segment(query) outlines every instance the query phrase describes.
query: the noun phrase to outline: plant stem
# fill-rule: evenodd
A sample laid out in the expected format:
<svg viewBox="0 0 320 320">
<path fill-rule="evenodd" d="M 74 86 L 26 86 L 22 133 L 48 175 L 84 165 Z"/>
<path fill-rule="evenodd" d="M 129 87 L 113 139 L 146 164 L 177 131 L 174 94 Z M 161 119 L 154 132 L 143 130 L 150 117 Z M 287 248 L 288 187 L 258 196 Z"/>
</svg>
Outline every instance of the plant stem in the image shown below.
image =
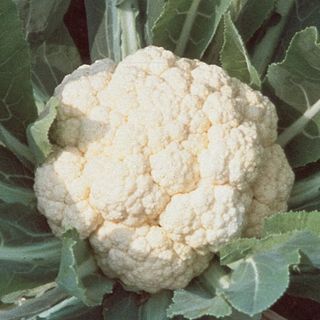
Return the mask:
<svg viewBox="0 0 320 320">
<path fill-rule="evenodd" d="M 302 132 L 307 124 L 320 112 L 320 100 L 318 100 L 315 104 L 308 109 L 307 110 L 303 115 L 292 124 L 280 134 L 277 141 L 283 147 L 285 147 L 294 137 Z"/>
</svg>

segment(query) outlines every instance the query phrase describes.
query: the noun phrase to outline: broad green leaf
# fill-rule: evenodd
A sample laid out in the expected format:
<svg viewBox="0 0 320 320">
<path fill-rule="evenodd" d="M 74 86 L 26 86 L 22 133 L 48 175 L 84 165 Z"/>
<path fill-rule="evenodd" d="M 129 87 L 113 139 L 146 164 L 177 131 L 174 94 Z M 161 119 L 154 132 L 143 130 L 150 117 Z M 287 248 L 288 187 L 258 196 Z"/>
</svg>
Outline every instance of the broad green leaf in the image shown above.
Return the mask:
<svg viewBox="0 0 320 320">
<path fill-rule="evenodd" d="M 168 316 L 171 317 L 181 315 L 188 319 L 197 319 L 203 316 L 214 316 L 219 318 L 226 316 L 231 315 L 232 309 L 222 296 L 215 294 L 213 287 L 198 279 L 194 279 L 188 287 L 184 289 L 175 290 L 172 302 L 167 311 Z"/>
<path fill-rule="evenodd" d="M 76 231 L 70 230 L 65 233 L 63 237 L 60 267 L 58 276 L 56 282 L 70 294 L 80 299 L 85 304 L 88 306 L 93 306 L 101 304 L 104 295 L 113 291 L 112 290 L 113 282 L 106 277 L 102 275 L 96 263 L 89 245 L 87 241 L 80 239 Z"/>
<path fill-rule="evenodd" d="M 288 294 L 299 297 L 304 298 L 310 299 L 320 303 L 320 293 L 319 289 L 320 285 L 320 273 L 312 274 L 304 273 L 300 273 L 302 274 L 295 274 L 291 275 L 291 279 L 289 288 L 287 292 Z"/>
<path fill-rule="evenodd" d="M 221 264 L 234 268 L 233 265 L 238 266 L 237 262 L 257 254 L 271 252 L 269 251 L 280 253 L 288 259 L 288 263 L 293 263 L 296 259 L 296 254 L 300 251 L 310 259 L 315 266 L 318 266 L 320 262 L 320 257 L 317 252 L 317 247 L 320 246 L 320 238 L 313 233 L 307 230 L 300 231 L 296 231 L 279 234 L 273 234 L 261 239 L 240 239 L 236 242 L 232 242 L 221 249 L 220 254 Z"/>
<path fill-rule="evenodd" d="M 61 82 L 65 76 L 75 70 L 81 64 L 81 60 L 79 52 L 74 43 L 67 29 L 61 21 L 61 24 L 50 37 L 46 39 L 41 45 L 33 49 L 32 54 L 32 79 L 34 87 L 38 94 L 41 95 L 43 100 L 48 101 L 49 97 L 53 95 L 55 89 Z"/>
<path fill-rule="evenodd" d="M 178 290 L 174 292 L 173 302 L 168 309 L 168 314 L 171 318 L 177 315 L 183 315 L 187 319 L 197 319 L 203 316 L 214 316 L 219 318 L 227 316 L 232 313 L 232 309 L 222 296 L 218 296 L 212 297 L 202 296 L 198 293 L 194 293 L 190 291 L 184 290 Z"/>
<path fill-rule="evenodd" d="M 252 252 L 253 248 L 257 245 L 258 241 L 257 239 L 253 238 L 241 238 L 243 239 L 238 239 L 231 242 L 226 245 L 220 249 L 219 253 L 220 255 L 220 263 L 223 265 L 228 265 L 236 261 L 240 260 L 250 253 Z"/>
<path fill-rule="evenodd" d="M 153 33 L 152 30 L 157 20 L 160 16 L 165 6 L 165 1 L 167 0 L 146 0 L 147 5 L 146 12 L 145 34 L 147 44 L 150 45 L 152 44 Z"/>
<path fill-rule="evenodd" d="M 30 79 L 31 75 L 31 66 L 30 55 L 27 43 L 23 38 L 23 35 L 15 4 L 10 0 L 1 0 L 0 5 L 0 98 L 0 131 L 6 130 L 7 134 L 18 140 L 21 143 L 26 143 L 25 130 L 28 124 L 36 118 L 37 111 L 34 103 L 31 83 Z M 1 140 L 5 145 L 8 141 L 3 141 L 3 136 Z M 19 149 L 12 150 L 19 154 Z M 22 150 L 22 157 L 25 150 Z"/>
<path fill-rule="evenodd" d="M 286 151 L 291 164 L 295 167 L 301 166 L 313 161 L 317 161 L 320 157 L 320 141 L 319 137 L 320 117 L 320 93 L 319 89 L 320 81 L 320 46 L 318 42 L 318 33 L 315 27 L 310 27 L 296 34 L 292 40 L 285 58 L 282 62 L 271 64 L 268 70 L 267 78 L 275 93 L 278 97 L 290 106 L 286 113 L 290 113 L 295 112 L 298 116 L 297 120 L 290 126 L 283 131 L 279 137 L 279 143 L 284 146 L 287 145 Z"/>
<path fill-rule="evenodd" d="M 0 297 L 19 290 L 30 289 L 54 280 L 58 272 L 61 248 L 61 242 L 51 234 L 48 228 L 44 217 L 40 215 L 35 209 L 31 210 L 30 208 L 17 204 L 0 204 L 0 271 L 1 275 L 0 280 Z"/>
<path fill-rule="evenodd" d="M 315 210 L 320 210 L 320 172 L 316 173 L 304 179 L 296 181 L 293 187 L 289 201 L 289 208 L 293 210 L 308 210 L 306 211 Z"/>
<path fill-rule="evenodd" d="M 222 293 L 233 307 L 242 312 L 251 315 L 261 312 L 266 309 L 282 296 L 289 284 L 289 268 L 297 265 L 302 262 L 318 268 L 320 267 L 320 258 L 319 254 L 320 238 L 314 234 L 307 231 L 295 231 L 282 234 L 274 234 L 260 240 L 250 241 L 252 239 L 241 239 L 236 243 L 230 244 L 221 250 L 220 255 L 222 264 L 226 264 L 233 270 L 230 280 L 230 284 L 220 289 Z"/>
<path fill-rule="evenodd" d="M 224 41 L 222 49 L 220 53 L 220 58 L 222 66 L 228 73 L 230 76 L 235 77 L 244 82 L 255 88 L 260 88 L 261 82 L 259 76 L 257 72 L 251 63 L 240 35 L 239 34 L 231 19 L 230 14 L 226 14 L 224 18 Z"/>
<path fill-rule="evenodd" d="M 21 164 L 13 154 L 7 149 L 0 145 L 0 200 L 7 203 L 20 203 L 29 206 L 35 204 L 35 197 L 34 193 L 32 189 L 33 183 L 33 176 L 31 172 Z"/>
<path fill-rule="evenodd" d="M 105 0 L 85 0 L 86 11 L 88 24 L 89 42 L 91 60 L 93 61 L 107 57 L 119 63 L 126 55 L 133 53 L 142 46 L 142 33 L 143 27 L 138 19 L 139 13 L 139 6 L 137 0 L 124 0 L 126 1 L 113 0 L 109 1 Z"/>
<path fill-rule="evenodd" d="M 49 132 L 50 128 L 54 121 L 57 114 L 57 108 L 59 103 L 57 99 L 53 97 L 49 101 L 37 120 L 29 126 L 27 131 L 28 139 L 30 147 L 33 152 L 38 164 L 42 164 L 52 151 L 52 147 L 51 143 L 49 139 Z"/>
<path fill-rule="evenodd" d="M 67 10 L 70 4 L 70 0 L 52 0 L 48 1 L 38 0 L 13 0 L 16 4 L 18 9 L 25 37 L 31 45 L 33 47 L 40 45 L 44 41 L 57 29 L 63 20 L 63 17 Z"/>
<path fill-rule="evenodd" d="M 161 291 L 161 292 L 154 294 L 152 294 L 148 300 L 140 307 L 140 319 L 143 320 L 168 320 L 167 313 L 167 309 L 171 302 L 172 295 L 171 291 Z"/>
<path fill-rule="evenodd" d="M 302 211 L 300 212 L 292 212 L 282 213 L 278 214 L 266 219 L 264 226 L 264 234 L 268 235 L 269 234 L 283 233 L 290 232 L 298 230 L 307 230 L 312 232 L 319 236 L 320 236 L 320 212 L 316 211 L 310 212 Z"/>
<path fill-rule="evenodd" d="M 230 6 L 231 0 L 168 0 L 164 10 L 152 30 L 153 34 L 153 44 L 161 46 L 174 52 L 179 56 L 186 56 L 192 58 L 201 58 L 213 38 L 220 21 L 223 15 Z"/>
<path fill-rule="evenodd" d="M 219 294 L 222 290 L 223 292 L 224 288 L 228 287 L 230 283 L 230 268 L 223 266 L 218 259 L 213 259 L 213 261 L 211 261 L 210 265 L 198 278 L 198 279 L 201 284 L 207 291 L 212 293 L 213 294 Z"/>
<path fill-rule="evenodd" d="M 36 320 L 82 320 L 86 319 L 103 320 L 102 311 L 102 306 L 93 307 L 89 307 L 83 304 L 79 299 L 75 297 L 70 298 L 66 299 L 50 308 L 38 314 Z"/>
<path fill-rule="evenodd" d="M 236 26 L 245 44 L 252 36 L 261 26 L 271 13 L 274 7 L 275 0 L 262 0 L 258 1 L 254 0 L 248 0 L 242 8 L 236 20 Z"/>
<path fill-rule="evenodd" d="M 268 308 L 277 300 L 281 297 L 286 290 L 289 284 L 289 265 L 285 257 L 275 251 L 271 252 L 261 253 L 245 258 L 232 273 L 230 286 L 223 292 L 228 301 L 233 307 L 242 312 L 252 316 Z"/>
</svg>

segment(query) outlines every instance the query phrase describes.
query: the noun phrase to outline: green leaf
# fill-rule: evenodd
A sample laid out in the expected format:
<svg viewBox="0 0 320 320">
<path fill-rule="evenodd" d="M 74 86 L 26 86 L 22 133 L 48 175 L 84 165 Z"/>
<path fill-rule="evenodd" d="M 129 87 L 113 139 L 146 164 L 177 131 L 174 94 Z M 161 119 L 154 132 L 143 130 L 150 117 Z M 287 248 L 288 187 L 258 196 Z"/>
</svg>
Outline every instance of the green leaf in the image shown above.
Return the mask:
<svg viewBox="0 0 320 320">
<path fill-rule="evenodd" d="M 138 19 L 139 13 L 138 0 L 130 0 L 120 1 L 114 0 L 110 1 L 102 0 L 86 0 L 85 2 L 88 25 L 90 55 L 92 61 L 108 57 L 116 62 L 120 62 L 126 55 L 133 53 L 142 46 L 142 33 L 143 27 Z"/>
<path fill-rule="evenodd" d="M 80 299 L 85 304 L 88 306 L 93 306 L 101 304 L 104 295 L 108 293 L 112 292 L 113 282 L 103 275 L 100 271 L 91 252 L 91 248 L 86 240 L 80 240 L 78 234 L 73 230 L 64 233 L 59 273 L 56 282 L 63 288 L 72 295 Z"/>
<path fill-rule="evenodd" d="M 63 20 L 64 15 L 69 7 L 70 0 L 53 0 L 49 1 L 37 0 L 13 0 L 16 4 L 18 9 L 25 37 L 31 45 L 33 47 L 38 46 L 50 36 L 59 26 Z"/>
<path fill-rule="evenodd" d="M 214 288 L 211 287 L 212 291 L 208 288 L 207 284 L 195 279 L 186 289 L 182 289 L 174 291 L 173 302 L 168 309 L 167 313 L 169 317 L 173 317 L 179 315 L 181 315 L 188 319 L 195 319 L 199 318 L 203 316 L 214 316 L 219 318 L 226 316 L 231 315 L 232 309 L 222 296 L 217 295 L 213 292 Z"/>
<path fill-rule="evenodd" d="M 102 310 L 101 306 L 95 307 L 89 307 L 85 305 L 78 299 L 74 297 L 66 299 L 50 308 L 38 314 L 36 320 L 82 320 L 86 319 L 103 320 L 102 314 Z"/>
<path fill-rule="evenodd" d="M 320 285 L 320 273 L 314 274 L 303 273 L 299 274 L 295 274 L 291 275 L 291 280 L 289 288 L 287 292 L 288 294 L 299 297 L 304 298 L 310 299 L 320 303 L 320 293 L 319 289 Z"/>
<path fill-rule="evenodd" d="M 241 239 L 222 248 L 220 253 L 221 263 L 226 264 L 233 270 L 230 280 L 230 285 L 221 286 L 220 290 L 227 300 L 233 307 L 242 312 L 251 315 L 261 312 L 271 306 L 286 290 L 289 284 L 289 268 L 297 265 L 302 262 L 316 268 L 320 268 L 320 255 L 319 257 L 320 238 L 313 233 L 306 231 L 295 231 L 281 234 L 274 234 L 262 239 Z M 297 219 L 297 229 L 309 229 L 303 227 L 311 224 L 311 222 L 303 223 Z M 279 224 L 285 225 L 284 221 L 278 220 Z M 272 224 L 268 227 L 272 230 Z M 292 229 L 289 224 L 288 229 Z"/>
<path fill-rule="evenodd" d="M 140 307 L 140 318 L 138 319 L 145 320 L 168 320 L 167 313 L 167 309 L 171 302 L 172 293 L 169 291 L 165 290 L 155 294 L 152 294 L 150 298 Z"/>
<path fill-rule="evenodd" d="M 240 35 L 239 34 L 231 19 L 230 14 L 226 14 L 224 18 L 224 41 L 222 49 L 220 53 L 220 58 L 222 66 L 228 73 L 230 76 L 235 77 L 244 82 L 255 88 L 260 88 L 261 82 L 259 76 L 257 72 L 251 63 Z"/>
<path fill-rule="evenodd" d="M 34 193 L 32 189 L 33 183 L 33 176 L 31 172 L 21 164 L 13 154 L 7 149 L 0 145 L 0 200 L 7 203 L 20 203 L 29 206 L 33 205 L 35 202 L 35 197 Z"/>
<path fill-rule="evenodd" d="M 53 94 L 54 89 L 62 80 L 65 75 L 70 73 L 81 64 L 79 52 L 74 43 L 63 21 L 64 16 L 70 4 L 70 0 L 52 0 L 47 3 L 41 0 L 14 0 L 17 4 L 19 14 L 23 27 L 24 34 L 32 49 L 31 55 L 32 61 L 32 79 L 38 112 L 39 114 L 45 104 Z"/>
<path fill-rule="evenodd" d="M 320 210 L 320 171 L 308 177 L 297 181 L 296 181 L 293 187 L 290 198 L 288 203 L 290 209 L 295 210 L 305 210 L 309 211 L 314 210 Z"/>
<path fill-rule="evenodd" d="M 286 28 L 286 24 L 290 16 L 292 11 L 294 10 L 295 0 L 275 0 L 275 10 L 259 31 L 259 36 L 250 45 L 249 51 L 251 55 L 251 59 L 253 64 L 260 75 L 264 76 L 267 69 L 274 56 L 283 33 Z"/>
<path fill-rule="evenodd" d="M 230 6 L 231 0 L 167 0 L 165 9 L 157 21 L 153 29 L 153 44 L 163 47 L 174 52 L 179 56 L 186 56 L 192 58 L 201 58 L 212 40 L 221 19 L 223 15 Z"/>
<path fill-rule="evenodd" d="M 34 155 L 36 159 L 38 165 L 42 164 L 52 151 L 52 147 L 53 148 L 49 139 L 49 131 L 54 121 L 57 114 L 57 108 L 60 102 L 56 98 L 52 97 L 47 104 L 47 105 L 36 121 L 29 126 L 27 132 L 29 144 Z"/>
<path fill-rule="evenodd" d="M 8 131 L 5 127 L 0 124 L 0 144 L 3 144 L 9 150 L 14 153 L 19 160 L 23 164 L 29 169 L 33 169 L 34 161 L 35 161 L 32 152 L 28 146 L 26 144 L 22 143 Z"/>
<path fill-rule="evenodd" d="M 60 84 L 65 76 L 73 71 L 82 64 L 79 52 L 74 43 L 67 29 L 61 21 L 60 25 L 50 37 L 46 38 L 44 42 L 39 46 L 33 49 L 32 54 L 32 79 L 34 88 L 41 96 L 46 103 L 51 95 L 52 96 L 56 87 Z"/>
<path fill-rule="evenodd" d="M 103 312 L 105 320 L 122 320 L 133 319 L 140 320 L 139 315 L 139 297 L 134 293 L 127 292 L 120 288 L 117 288 L 112 295 L 108 296 L 107 297 L 104 302 L 104 312 Z"/>
<path fill-rule="evenodd" d="M 219 253 L 220 255 L 220 263 L 223 265 L 229 265 L 236 261 L 240 260 L 247 255 L 252 252 L 253 248 L 257 245 L 258 241 L 257 239 L 253 238 L 241 238 L 243 239 L 238 239 L 231 242 L 226 245 L 220 249 Z"/>
<path fill-rule="evenodd" d="M 238 310 L 252 316 L 270 307 L 275 301 L 281 297 L 286 290 L 289 284 L 289 276 L 288 263 L 285 257 L 275 251 L 271 252 L 261 253 L 245 258 L 237 267 L 232 274 L 230 286 L 223 292 L 230 304 Z"/>
<path fill-rule="evenodd" d="M 245 44 L 252 36 L 261 26 L 264 22 L 270 15 L 274 7 L 275 0 L 262 0 L 258 1 L 254 0 L 248 0 L 243 7 L 240 12 L 236 20 L 236 26 L 240 33 Z"/>
<path fill-rule="evenodd" d="M 1 298 L 1 302 L 5 303 L 6 304 L 15 304 L 18 302 L 16 301 L 21 301 L 21 299 L 28 298 L 28 299 L 41 296 L 46 292 L 51 289 L 55 288 L 57 286 L 55 282 L 49 282 L 34 288 L 28 289 L 19 290 L 8 294 L 9 295 L 6 295 Z"/>
<path fill-rule="evenodd" d="M 164 9 L 166 0 L 146 0 L 147 4 L 146 10 L 146 14 L 145 33 L 146 41 L 150 46 L 152 43 L 153 34 L 152 30 L 155 25 L 156 22 L 160 16 Z"/>
<path fill-rule="evenodd" d="M 44 293 L 43 295 L 30 299 L 25 300 L 27 301 L 17 301 L 15 307 L 10 306 L 1 310 L 0 308 L 0 318 L 8 320 L 18 320 L 23 319 L 34 320 L 38 319 L 36 316 L 43 311 L 49 309 L 59 302 L 67 297 L 66 293 L 58 287 Z"/>
<path fill-rule="evenodd" d="M 45 218 L 37 213 L 35 209 L 31 209 L 19 204 L 0 204 L 0 271 L 1 275 L 0 280 L 0 298 L 8 294 L 19 290 L 30 289 L 54 280 L 58 271 L 61 248 L 61 242 L 51 234 L 45 222 Z"/>
<path fill-rule="evenodd" d="M 286 51 L 291 40 L 295 33 L 304 29 L 309 26 L 313 26 L 317 27 L 318 31 L 320 30 L 320 23 L 319 16 L 320 4 L 319 0 L 307 0 L 309 1 L 301 0 L 294 0 L 294 8 L 291 10 L 281 36 L 277 45 L 278 45 L 275 55 L 275 60 L 278 61 L 283 59 L 285 55 Z"/>
<path fill-rule="evenodd" d="M 298 230 L 306 230 L 310 231 L 319 236 L 320 236 L 320 212 L 316 211 L 310 212 L 302 211 L 300 212 L 292 212 L 282 213 L 278 214 L 266 219 L 264 226 L 264 234 L 268 235 L 269 234 L 283 233 L 290 232 Z"/>
<path fill-rule="evenodd" d="M 291 164 L 295 167 L 304 165 L 310 162 L 317 161 L 320 157 L 320 138 L 319 140 L 320 117 L 319 113 L 320 109 L 320 93 L 319 89 L 320 79 L 320 46 L 318 42 L 318 33 L 316 28 L 310 27 L 296 34 L 292 40 L 284 60 L 280 63 L 271 64 L 268 70 L 267 77 L 269 83 L 278 97 L 291 107 L 285 113 L 290 113 L 294 111 L 298 115 L 298 119 L 290 126 L 283 131 L 279 137 L 279 143 L 284 146 L 287 145 L 286 151 Z"/>
<path fill-rule="evenodd" d="M 31 77 L 30 56 L 29 50 L 26 42 L 23 38 L 20 22 L 17 13 L 16 5 L 10 0 L 2 0 L 0 3 L 0 92 L 0 131 L 6 130 L 7 134 L 18 140 L 21 143 L 26 143 L 25 130 L 28 124 L 32 122 L 36 117 L 37 111 L 34 103 L 31 83 L 30 78 Z M 7 141 L 3 141 L 3 137 L 0 133 L 0 138 L 3 143 L 7 145 Z M 13 151 L 19 153 L 19 149 L 15 147 Z M 22 150 L 22 157 L 25 150 Z"/>
<path fill-rule="evenodd" d="M 260 313 L 253 316 L 252 317 L 246 314 L 240 312 L 234 309 L 233 308 L 232 314 L 229 316 L 223 318 L 223 320 L 263 320 L 263 318 L 261 318 L 261 314 Z M 281 320 L 280 318 L 279 320 Z"/>
</svg>

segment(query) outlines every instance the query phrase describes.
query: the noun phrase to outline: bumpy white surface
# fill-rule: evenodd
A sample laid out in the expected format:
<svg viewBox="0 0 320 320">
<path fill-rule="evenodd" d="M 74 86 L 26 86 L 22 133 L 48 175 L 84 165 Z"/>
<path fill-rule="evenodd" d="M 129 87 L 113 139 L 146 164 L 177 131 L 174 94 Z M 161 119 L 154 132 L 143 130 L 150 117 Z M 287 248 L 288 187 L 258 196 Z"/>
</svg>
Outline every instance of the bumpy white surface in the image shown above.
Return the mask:
<svg viewBox="0 0 320 320">
<path fill-rule="evenodd" d="M 107 59 L 99 61 L 91 66 L 83 66 L 67 77 L 56 90 L 55 94 L 61 102 L 54 131 L 57 150 L 36 172 L 35 185 L 39 209 L 47 218 L 54 232 L 59 235 L 68 228 L 76 228 L 83 239 L 89 237 L 100 266 L 107 275 L 121 279 L 126 285 L 152 292 L 165 288 L 171 289 L 183 287 L 206 268 L 213 253 L 223 244 L 242 233 L 251 236 L 258 235 L 263 219 L 272 213 L 286 209 L 286 204 L 293 182 L 293 175 L 282 150 L 275 142 L 277 135 L 277 117 L 274 105 L 265 97 L 239 81 L 230 77 L 218 66 L 206 64 L 197 60 L 181 59 L 161 48 L 147 47 L 126 58 L 117 66 Z"/>
</svg>

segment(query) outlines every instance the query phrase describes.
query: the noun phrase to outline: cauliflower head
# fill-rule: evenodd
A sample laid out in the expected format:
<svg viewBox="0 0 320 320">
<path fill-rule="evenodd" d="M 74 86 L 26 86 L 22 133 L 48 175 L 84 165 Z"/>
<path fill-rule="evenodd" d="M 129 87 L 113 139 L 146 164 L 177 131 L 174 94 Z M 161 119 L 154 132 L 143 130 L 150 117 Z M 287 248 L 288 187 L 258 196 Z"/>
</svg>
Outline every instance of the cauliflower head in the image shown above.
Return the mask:
<svg viewBox="0 0 320 320">
<path fill-rule="evenodd" d="M 37 169 L 34 186 L 38 201 L 38 208 L 47 218 L 53 232 L 59 236 L 67 229 L 75 228 L 82 238 L 89 238 L 99 265 L 106 275 L 120 279 L 125 285 L 152 292 L 183 287 L 207 267 L 212 256 L 223 244 L 240 235 L 257 236 L 265 217 L 285 209 L 294 178 L 283 151 L 276 143 L 277 131 L 277 117 L 274 105 L 264 96 L 238 80 L 230 77 L 218 66 L 178 57 L 162 48 L 150 46 L 140 50 L 125 59 L 117 65 L 108 59 L 100 60 L 90 66 L 82 66 L 64 79 L 54 92 L 60 103 L 53 133 L 56 149 L 43 165 Z"/>
</svg>

